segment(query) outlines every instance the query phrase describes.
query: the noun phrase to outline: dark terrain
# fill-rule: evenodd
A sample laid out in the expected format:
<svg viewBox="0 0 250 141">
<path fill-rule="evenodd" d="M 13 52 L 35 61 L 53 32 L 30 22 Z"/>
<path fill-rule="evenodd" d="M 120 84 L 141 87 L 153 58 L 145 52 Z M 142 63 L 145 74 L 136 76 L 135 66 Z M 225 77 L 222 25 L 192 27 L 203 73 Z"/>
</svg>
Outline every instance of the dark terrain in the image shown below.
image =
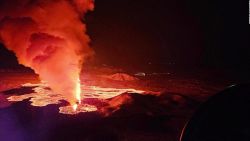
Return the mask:
<svg viewBox="0 0 250 141">
<path fill-rule="evenodd" d="M 37 107 L 31 106 L 29 100 L 25 100 L 21 102 L 13 103 L 8 102 L 6 98 L 11 95 L 20 95 L 32 92 L 32 88 L 26 87 L 21 87 L 21 84 L 28 83 L 39 83 L 38 77 L 31 72 L 23 71 L 2 71 L 0 83 L 1 92 L 0 127 L 0 131 L 1 141 L 49 141 L 63 140 L 70 141 L 100 141 L 104 140 L 111 141 L 135 141 L 139 140 L 148 141 L 162 140 L 173 141 L 177 141 L 185 124 L 199 106 L 211 96 L 219 92 L 228 86 L 245 81 L 243 77 L 236 79 L 230 75 L 226 75 L 226 73 L 197 71 L 180 73 L 169 72 L 164 74 L 160 73 L 138 77 L 139 79 L 134 82 L 119 81 L 104 79 L 98 76 L 106 74 L 107 76 L 115 72 L 101 70 L 94 73 L 85 73 L 84 77 L 82 81 L 97 86 L 106 86 L 110 85 L 118 87 L 129 87 L 142 89 L 148 91 L 148 94 L 125 93 L 115 97 L 105 100 L 104 105 L 101 100 L 95 99 L 89 100 L 94 104 L 98 105 L 98 112 L 81 113 L 76 115 L 65 115 L 58 112 L 59 106 L 68 104 L 65 100 L 59 105 L 50 105 L 43 107 Z"/>
</svg>

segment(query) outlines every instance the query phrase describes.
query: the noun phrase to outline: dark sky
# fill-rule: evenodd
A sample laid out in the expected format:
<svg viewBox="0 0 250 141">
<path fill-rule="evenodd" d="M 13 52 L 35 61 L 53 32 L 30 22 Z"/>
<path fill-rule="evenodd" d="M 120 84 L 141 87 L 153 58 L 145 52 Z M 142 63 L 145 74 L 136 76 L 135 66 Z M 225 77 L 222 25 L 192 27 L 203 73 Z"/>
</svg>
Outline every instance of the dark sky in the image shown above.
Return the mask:
<svg viewBox="0 0 250 141">
<path fill-rule="evenodd" d="M 123 0 L 96 0 L 96 8 L 94 12 L 88 14 L 86 18 L 88 32 L 92 40 L 91 46 L 93 47 L 96 53 L 96 58 L 99 62 L 114 65 L 146 64 L 149 62 L 161 64 L 166 64 L 173 63 L 177 66 L 195 66 L 226 67 L 236 68 L 237 67 L 247 68 L 250 64 L 249 38 L 248 9 L 248 3 L 243 1 L 213 0 Z M 8 64 L 15 64 L 15 58 L 1 47 L 0 52 L 0 66 Z"/>
</svg>

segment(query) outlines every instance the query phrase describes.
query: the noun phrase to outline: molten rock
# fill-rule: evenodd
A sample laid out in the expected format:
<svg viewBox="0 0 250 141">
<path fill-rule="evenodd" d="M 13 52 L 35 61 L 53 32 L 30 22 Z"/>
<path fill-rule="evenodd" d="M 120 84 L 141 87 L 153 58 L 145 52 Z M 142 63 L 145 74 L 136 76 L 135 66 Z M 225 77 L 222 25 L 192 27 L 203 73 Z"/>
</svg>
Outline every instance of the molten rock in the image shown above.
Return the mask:
<svg viewBox="0 0 250 141">
<path fill-rule="evenodd" d="M 42 107 L 51 104 L 60 104 L 62 100 L 68 100 L 60 94 L 56 94 L 52 91 L 51 90 L 46 83 L 34 84 L 27 83 L 27 84 L 22 85 L 22 87 L 31 87 L 34 92 L 24 94 L 20 95 L 13 95 L 6 98 L 10 101 L 15 102 L 22 101 L 26 99 L 30 99 L 32 107 L 33 106 Z M 83 91 L 80 96 L 86 99 L 92 99 L 93 102 L 95 100 L 100 101 L 104 101 L 111 98 L 115 97 L 124 93 L 143 93 L 145 92 L 141 90 L 120 88 L 105 88 L 97 86 L 92 86 L 82 85 L 81 88 L 82 92 Z M 59 112 L 63 114 L 77 114 L 83 112 L 92 112 L 97 111 L 97 108 L 95 104 L 91 104 L 91 102 L 87 103 L 83 102 L 73 105 L 64 106 L 59 108 Z M 117 99 L 116 103 L 114 100 L 113 104 L 119 107 L 124 101 Z"/>
</svg>

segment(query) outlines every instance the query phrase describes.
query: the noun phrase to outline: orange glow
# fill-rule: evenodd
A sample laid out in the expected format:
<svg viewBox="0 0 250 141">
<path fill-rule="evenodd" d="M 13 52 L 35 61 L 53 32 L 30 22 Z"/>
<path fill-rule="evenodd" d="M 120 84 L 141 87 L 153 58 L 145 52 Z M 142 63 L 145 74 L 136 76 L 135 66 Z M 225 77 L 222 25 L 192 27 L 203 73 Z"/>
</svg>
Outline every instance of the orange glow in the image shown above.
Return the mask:
<svg viewBox="0 0 250 141">
<path fill-rule="evenodd" d="M 46 106 L 50 104 L 58 104 L 62 103 L 59 101 L 64 100 L 68 100 L 66 99 L 68 98 L 63 95 L 59 94 L 55 94 L 52 90 L 48 89 L 48 85 L 46 83 L 34 84 L 27 83 L 22 85 L 24 87 L 33 87 L 34 93 L 29 93 L 21 95 L 14 95 L 7 97 L 8 101 L 14 101 L 12 102 L 22 101 L 26 99 L 30 99 L 31 105 L 34 106 L 41 107 Z M 106 88 L 98 86 L 96 86 L 80 85 L 80 81 L 79 80 L 80 89 L 81 90 L 77 89 L 78 99 L 82 97 L 91 99 L 95 99 L 104 100 L 109 99 L 115 97 L 124 93 L 138 93 L 142 94 L 146 91 L 127 88 Z M 93 112 L 98 110 L 96 106 L 94 105 L 90 105 L 82 102 L 80 103 L 71 103 L 67 106 L 61 107 L 59 107 L 59 112 L 63 114 L 77 114 L 83 112 Z M 82 94 L 81 92 L 82 89 Z"/>
<path fill-rule="evenodd" d="M 0 5 L 0 42 L 4 44 L 7 49 L 14 52 L 17 58 L 19 63 L 34 70 L 35 73 L 38 74 L 41 81 L 45 81 L 53 91 L 55 94 L 61 94 L 72 106 L 76 103 L 81 103 L 81 92 L 79 76 L 85 59 L 93 55 L 93 51 L 89 46 L 90 39 L 86 32 L 86 26 L 83 22 L 82 17 L 89 11 L 94 10 L 94 0 L 36 0 L 31 2 L 26 0 L 17 0 L 22 2 L 21 7 L 19 1 L 16 5 L 14 1 L 6 0 L 2 0 L 9 7 L 7 8 Z"/>
<path fill-rule="evenodd" d="M 74 111 L 76 111 L 78 106 L 79 105 L 75 104 L 72 106 Z"/>
<path fill-rule="evenodd" d="M 81 104 L 81 86 L 80 79 L 77 80 L 76 89 L 76 98 L 79 104 Z"/>
<path fill-rule="evenodd" d="M 68 106 L 62 107 L 59 108 L 59 113 L 66 114 L 74 115 L 80 113 L 89 112 L 93 112 L 97 111 L 97 108 L 93 105 L 84 104 L 80 104 L 75 106 L 77 108 L 73 109 L 72 106 Z"/>
<path fill-rule="evenodd" d="M 80 105 L 81 103 L 81 88 L 80 79 L 78 79 L 76 83 L 75 95 L 76 97 L 77 102 L 76 103 L 72 105 L 74 111 L 76 111 L 79 103 Z"/>
</svg>

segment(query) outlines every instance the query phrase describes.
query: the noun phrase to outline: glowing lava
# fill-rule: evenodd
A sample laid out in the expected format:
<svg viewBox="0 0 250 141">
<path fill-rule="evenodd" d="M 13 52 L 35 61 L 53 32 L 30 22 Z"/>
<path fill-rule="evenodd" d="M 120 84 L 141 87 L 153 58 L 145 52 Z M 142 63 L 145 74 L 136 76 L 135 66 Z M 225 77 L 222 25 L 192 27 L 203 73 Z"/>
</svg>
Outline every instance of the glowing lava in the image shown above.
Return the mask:
<svg viewBox="0 0 250 141">
<path fill-rule="evenodd" d="M 72 105 L 74 111 L 76 111 L 79 103 L 80 105 L 81 103 L 81 86 L 80 79 L 78 79 L 77 82 L 75 92 L 76 94 L 76 98 L 77 102 L 76 103 Z"/>
<path fill-rule="evenodd" d="M 76 98 L 79 104 L 81 104 L 81 86 L 80 79 L 78 78 L 76 86 Z"/>
<path fill-rule="evenodd" d="M 65 114 L 69 114 L 72 115 L 77 114 L 83 112 L 93 112 L 97 111 L 97 109 L 94 105 L 84 104 L 78 104 L 80 105 L 75 104 L 74 106 L 73 104 L 73 108 L 74 108 L 76 109 L 72 109 L 72 107 L 72 106 L 59 107 L 59 113 Z"/>
<path fill-rule="evenodd" d="M 75 104 L 72 106 L 74 111 L 76 111 L 78 106 L 79 105 Z"/>
<path fill-rule="evenodd" d="M 88 104 L 81 102 L 81 97 L 83 97 L 87 99 L 93 99 L 104 100 L 109 99 L 115 97 L 124 93 L 142 93 L 146 92 L 142 90 L 138 90 L 130 88 L 126 89 L 127 88 L 106 88 L 98 86 L 81 85 L 80 81 L 77 82 L 79 82 L 76 88 L 76 95 L 75 95 L 78 102 L 65 106 L 59 107 L 59 113 L 66 114 L 72 114 L 70 115 L 77 114 L 83 112 L 93 112 L 98 110 L 96 106 Z M 28 84 L 23 84 L 22 87 L 30 87 L 35 92 L 21 95 L 14 95 L 7 97 L 8 101 L 14 101 L 12 102 L 22 101 L 26 99 L 30 99 L 31 105 L 34 106 L 41 107 L 46 106 L 50 104 L 60 104 L 62 100 L 67 100 L 67 98 L 63 95 L 54 93 L 48 86 L 49 85 L 44 82 L 42 83 L 37 84 L 33 84 L 27 83 Z"/>
</svg>

